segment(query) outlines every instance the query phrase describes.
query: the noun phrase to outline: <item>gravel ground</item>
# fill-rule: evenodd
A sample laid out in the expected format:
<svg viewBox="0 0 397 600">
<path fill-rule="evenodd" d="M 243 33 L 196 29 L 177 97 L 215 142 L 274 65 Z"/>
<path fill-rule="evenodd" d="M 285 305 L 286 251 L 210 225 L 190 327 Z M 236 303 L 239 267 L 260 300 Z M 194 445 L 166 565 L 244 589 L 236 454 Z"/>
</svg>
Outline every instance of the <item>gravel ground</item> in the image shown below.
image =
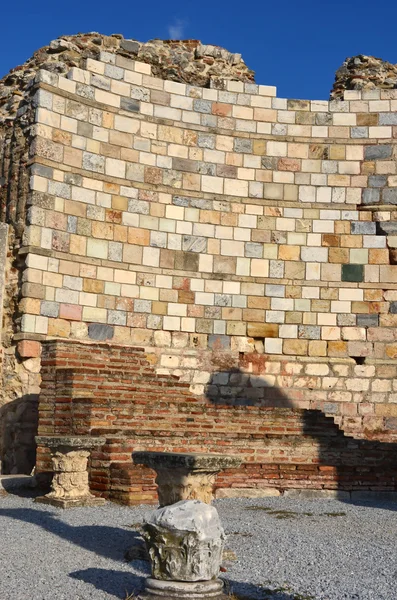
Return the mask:
<svg viewBox="0 0 397 600">
<path fill-rule="evenodd" d="M 280 498 L 219 500 L 215 503 L 228 536 L 226 547 L 236 553 L 237 561 L 225 563 L 227 571 L 222 574 L 229 581 L 233 592 L 251 598 L 282 600 L 397 600 L 397 555 L 396 550 L 397 528 L 397 503 L 388 502 L 353 504 L 331 500 L 296 500 Z M 5 600 L 98 600 L 125 599 L 128 594 L 139 591 L 148 572 L 148 563 L 141 561 L 125 562 L 124 553 L 133 543 L 137 535 L 133 528 L 151 512 L 151 507 L 126 507 L 110 504 L 103 507 L 63 510 L 34 503 L 32 498 L 9 495 L 0 498 L 0 599 Z M 265 588 L 279 589 L 269 596 Z"/>
</svg>

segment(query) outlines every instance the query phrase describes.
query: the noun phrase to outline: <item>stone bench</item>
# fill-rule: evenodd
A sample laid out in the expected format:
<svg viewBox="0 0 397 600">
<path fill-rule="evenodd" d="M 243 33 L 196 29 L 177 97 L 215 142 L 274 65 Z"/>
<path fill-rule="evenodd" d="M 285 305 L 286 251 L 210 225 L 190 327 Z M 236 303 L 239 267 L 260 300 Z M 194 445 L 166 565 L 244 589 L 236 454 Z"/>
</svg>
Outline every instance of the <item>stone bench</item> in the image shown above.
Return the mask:
<svg viewBox="0 0 397 600">
<path fill-rule="evenodd" d="M 91 494 L 89 489 L 88 472 L 88 460 L 92 449 L 102 446 L 106 440 L 100 437 L 78 436 L 37 436 L 36 441 L 38 445 L 50 448 L 53 470 L 52 489 L 47 495 L 36 498 L 36 502 L 49 504 L 63 508 L 82 506 L 94 506 L 103 505 L 106 501 Z"/>
<path fill-rule="evenodd" d="M 213 499 L 213 488 L 216 475 L 227 468 L 238 468 L 241 464 L 242 458 L 236 456 L 205 453 L 177 453 L 140 451 L 132 453 L 133 462 L 153 469 L 157 473 L 156 480 L 160 507 L 170 505 L 182 500 L 199 500 L 209 505 Z"/>
</svg>

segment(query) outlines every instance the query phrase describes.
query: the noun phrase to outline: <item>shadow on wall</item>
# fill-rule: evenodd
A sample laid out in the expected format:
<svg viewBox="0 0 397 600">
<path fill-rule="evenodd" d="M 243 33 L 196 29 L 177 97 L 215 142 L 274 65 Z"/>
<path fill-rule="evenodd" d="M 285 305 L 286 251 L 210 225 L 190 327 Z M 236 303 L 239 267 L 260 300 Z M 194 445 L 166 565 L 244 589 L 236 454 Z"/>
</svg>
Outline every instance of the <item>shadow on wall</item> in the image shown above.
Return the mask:
<svg viewBox="0 0 397 600">
<path fill-rule="evenodd" d="M 292 400 L 279 388 L 268 384 L 265 378 L 246 373 L 237 368 L 213 373 L 206 389 L 206 395 L 210 402 L 220 407 L 240 407 L 232 422 L 244 415 L 243 407 L 247 407 L 250 417 L 245 419 L 243 430 L 249 440 L 250 448 L 255 444 L 257 456 L 264 456 L 256 461 L 257 469 L 251 470 L 254 485 L 277 488 L 281 490 L 300 489 L 334 490 L 338 499 L 360 501 L 369 499 L 368 492 L 397 491 L 397 444 L 371 440 L 356 439 L 345 434 L 334 421 L 320 410 L 295 408 Z M 249 485 L 250 470 L 247 468 L 247 481 Z"/>
<path fill-rule="evenodd" d="M 0 406 L 0 473 L 5 474 L 30 474 L 35 466 L 36 460 L 36 452 L 35 435 L 37 434 L 38 420 L 38 395 L 34 394 L 29 394 Z"/>
</svg>

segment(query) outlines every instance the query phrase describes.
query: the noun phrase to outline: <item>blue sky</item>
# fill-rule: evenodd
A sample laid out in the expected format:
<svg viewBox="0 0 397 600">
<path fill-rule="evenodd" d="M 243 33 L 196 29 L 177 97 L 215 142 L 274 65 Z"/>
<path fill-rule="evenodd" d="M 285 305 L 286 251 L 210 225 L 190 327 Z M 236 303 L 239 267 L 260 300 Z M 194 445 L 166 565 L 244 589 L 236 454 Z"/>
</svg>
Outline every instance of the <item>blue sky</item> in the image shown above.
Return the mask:
<svg viewBox="0 0 397 600">
<path fill-rule="evenodd" d="M 397 2 L 393 0 L 337 0 L 333 2 L 315 0 L 286 0 L 282 1 L 254 0 L 246 2 L 231 0 L 153 0 L 149 2 L 90 0 L 59 2 L 55 0 L 20 0 L 6 3 L 1 10 L 2 31 L 0 38 L 0 77 L 30 57 L 34 51 L 60 35 L 92 31 L 103 33 L 122 33 L 125 37 L 145 41 L 149 39 L 175 37 L 201 39 L 205 43 L 220 45 L 234 52 L 240 52 L 248 66 L 256 71 L 256 82 L 277 87 L 279 97 L 318 99 L 327 99 L 334 80 L 334 73 L 346 57 L 362 53 L 374 55 L 397 64 L 397 46 L 395 33 L 397 18 Z"/>
</svg>

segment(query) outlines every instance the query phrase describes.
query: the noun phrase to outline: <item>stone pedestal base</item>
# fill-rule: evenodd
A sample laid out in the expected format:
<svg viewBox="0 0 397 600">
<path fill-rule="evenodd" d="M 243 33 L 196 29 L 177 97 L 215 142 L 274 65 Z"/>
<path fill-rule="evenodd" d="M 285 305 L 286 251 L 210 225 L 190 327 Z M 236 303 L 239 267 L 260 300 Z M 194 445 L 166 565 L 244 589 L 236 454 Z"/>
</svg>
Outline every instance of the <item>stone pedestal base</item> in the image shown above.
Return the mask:
<svg viewBox="0 0 397 600">
<path fill-rule="evenodd" d="M 223 589 L 223 582 L 219 579 L 209 581 L 193 582 L 165 581 L 152 578 L 148 578 L 145 583 L 145 590 L 141 597 L 148 600 L 161 598 L 169 600 L 189 599 L 190 600 L 203 600 L 207 598 L 221 599 L 227 596 L 222 593 Z"/>
<path fill-rule="evenodd" d="M 105 439 L 101 438 L 70 436 L 37 436 L 36 440 L 38 444 L 44 445 L 50 448 L 52 461 L 53 473 L 51 492 L 45 496 L 37 498 L 36 501 L 63 508 L 104 505 L 105 499 L 97 498 L 90 493 L 88 475 L 88 461 L 91 449 L 105 444 Z"/>
<path fill-rule="evenodd" d="M 35 497 L 35 502 L 46 504 L 61 508 L 86 507 L 102 506 L 107 503 L 105 499 L 92 496 L 87 497 L 78 499 L 63 499 L 55 498 L 48 496 L 41 496 L 36 498 Z"/>
</svg>

